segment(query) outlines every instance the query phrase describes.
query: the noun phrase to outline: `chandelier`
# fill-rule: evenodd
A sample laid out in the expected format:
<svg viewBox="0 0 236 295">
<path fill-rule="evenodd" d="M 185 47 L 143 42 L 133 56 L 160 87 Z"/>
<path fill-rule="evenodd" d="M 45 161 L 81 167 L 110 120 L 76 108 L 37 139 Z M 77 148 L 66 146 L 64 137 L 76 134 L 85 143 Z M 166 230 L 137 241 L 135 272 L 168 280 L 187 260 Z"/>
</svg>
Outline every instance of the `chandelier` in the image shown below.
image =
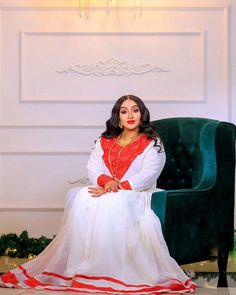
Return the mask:
<svg viewBox="0 0 236 295">
<path fill-rule="evenodd" d="M 101 4 L 101 0 L 77 0 L 78 2 L 79 15 L 82 19 L 83 15 L 87 18 L 89 17 L 90 12 L 90 8 L 96 6 L 96 2 L 100 2 Z M 126 1 L 122 0 L 105 0 L 104 3 L 104 7 L 106 10 L 108 15 L 111 11 L 117 10 L 116 11 L 117 18 L 118 16 L 119 9 L 123 8 L 122 7 L 121 5 L 122 1 L 123 3 Z M 125 6 L 131 8 L 133 12 L 133 17 L 135 18 L 137 14 L 140 16 L 142 16 L 143 9 L 143 5 L 142 0 L 127 0 L 128 6 Z"/>
</svg>

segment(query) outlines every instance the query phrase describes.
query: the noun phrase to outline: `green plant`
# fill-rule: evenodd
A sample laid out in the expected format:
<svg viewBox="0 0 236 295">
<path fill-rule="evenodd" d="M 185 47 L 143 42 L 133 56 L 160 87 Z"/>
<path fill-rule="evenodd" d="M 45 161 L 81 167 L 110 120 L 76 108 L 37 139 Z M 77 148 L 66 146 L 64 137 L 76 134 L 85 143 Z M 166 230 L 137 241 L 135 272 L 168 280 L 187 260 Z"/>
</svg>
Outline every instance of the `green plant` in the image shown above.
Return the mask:
<svg viewBox="0 0 236 295">
<path fill-rule="evenodd" d="M 27 258 L 31 258 L 41 253 L 52 240 L 52 239 L 42 236 L 39 238 L 29 238 L 28 233 L 25 229 L 20 235 L 13 233 L 8 234 L 4 234 L 0 236 L 0 256 L 3 255 L 7 255 L 11 257 Z"/>
</svg>

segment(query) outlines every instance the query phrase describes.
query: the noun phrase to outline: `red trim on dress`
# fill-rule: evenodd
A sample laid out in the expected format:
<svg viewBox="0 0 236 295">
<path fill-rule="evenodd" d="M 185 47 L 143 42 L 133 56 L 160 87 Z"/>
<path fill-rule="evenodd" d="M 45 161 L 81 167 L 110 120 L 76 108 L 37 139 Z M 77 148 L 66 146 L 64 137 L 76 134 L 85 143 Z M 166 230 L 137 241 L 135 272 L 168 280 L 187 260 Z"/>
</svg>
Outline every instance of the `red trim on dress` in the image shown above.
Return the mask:
<svg viewBox="0 0 236 295">
<path fill-rule="evenodd" d="M 132 190 L 132 188 L 128 180 L 121 182 L 120 185 L 122 189 L 127 190 Z"/>
<path fill-rule="evenodd" d="M 30 277 L 27 272 L 25 268 L 21 265 L 19 267 L 22 271 L 24 275 L 28 278 L 30 278 Z"/>
<path fill-rule="evenodd" d="M 15 285 L 16 283 L 17 285 L 18 281 L 14 273 L 8 272 L 4 274 L 0 277 L 3 283 L 7 283 L 9 282 Z"/>
<path fill-rule="evenodd" d="M 147 134 L 141 134 L 135 141 L 131 143 L 124 147 L 116 143 L 117 137 L 114 137 L 110 139 L 103 137 L 101 139 L 101 146 L 103 150 L 103 159 L 106 166 L 109 170 L 112 176 L 116 177 L 117 179 L 121 179 L 127 171 L 132 163 L 136 157 L 142 153 L 152 140 L 145 135 Z M 119 152 L 120 153 L 119 160 L 118 158 Z M 114 176 L 113 173 L 118 173 Z M 108 158 L 110 153 L 110 159 Z"/>
<path fill-rule="evenodd" d="M 102 174 L 98 177 L 97 182 L 97 184 L 102 187 L 104 187 L 106 184 L 108 182 L 112 180 L 113 180 L 113 178 L 107 175 L 103 174 Z"/>
<path fill-rule="evenodd" d="M 92 280 L 103 280 L 112 282 L 118 284 L 128 287 L 151 287 L 151 285 L 145 284 L 141 285 L 129 284 L 125 283 L 120 280 L 111 277 L 105 276 L 91 276 L 79 274 L 77 274 L 73 277 L 66 277 L 55 273 L 49 272 L 43 272 L 42 274 L 50 276 L 52 276 L 65 280 L 71 280 L 76 277 L 77 278 Z"/>
<path fill-rule="evenodd" d="M 44 272 L 38 275 L 44 275 L 48 278 L 45 279 L 46 283 L 38 280 L 38 276 L 30 277 L 26 270 L 21 266 L 16 269 L 21 271 L 23 273 L 17 273 L 18 277 L 22 274 L 27 277 L 27 279 L 19 281 L 16 279 L 16 275 L 12 272 L 8 272 L 8 273 L 0 277 L 0 285 L 9 284 L 9 283 L 19 288 L 26 288 L 21 285 L 22 283 L 26 284 L 29 288 L 36 288 L 41 290 L 62 291 L 69 291 L 80 292 L 82 291 L 88 293 L 93 290 L 99 293 L 102 292 L 107 292 L 113 294 L 148 294 L 179 293 L 193 293 L 196 288 L 196 284 L 189 279 L 183 283 L 177 279 L 171 279 L 167 282 L 160 285 L 152 285 L 144 284 L 138 285 L 132 284 L 128 284 L 114 278 L 105 276 L 90 276 L 77 274 L 73 277 L 69 277 L 63 276 L 59 274 L 50 272 Z M 118 286 L 95 286 L 94 283 L 88 281 L 91 281 L 102 280 L 117 284 Z M 53 285 L 51 276 L 57 278 L 67 281 L 71 281 L 70 285 L 63 284 L 59 285 Z M 130 290 L 125 289 L 121 289 L 118 287 L 121 286 L 131 288 Z M 87 282 L 82 282 L 78 280 L 78 278 L 88 280 Z M 2 280 L 3 284 L 1 284 Z"/>
</svg>

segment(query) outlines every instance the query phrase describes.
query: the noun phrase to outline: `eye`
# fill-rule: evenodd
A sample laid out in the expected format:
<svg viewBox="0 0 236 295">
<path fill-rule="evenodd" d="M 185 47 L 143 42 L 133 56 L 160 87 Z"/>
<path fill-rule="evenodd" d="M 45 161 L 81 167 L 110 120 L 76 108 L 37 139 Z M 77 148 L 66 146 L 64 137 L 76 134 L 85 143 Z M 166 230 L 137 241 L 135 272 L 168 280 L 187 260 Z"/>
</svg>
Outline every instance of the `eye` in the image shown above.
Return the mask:
<svg viewBox="0 0 236 295">
<path fill-rule="evenodd" d="M 140 112 L 139 111 L 139 109 L 134 109 L 134 113 Z"/>
<path fill-rule="evenodd" d="M 123 110 L 119 113 L 124 114 L 128 113 L 126 112 L 128 111 Z"/>
</svg>

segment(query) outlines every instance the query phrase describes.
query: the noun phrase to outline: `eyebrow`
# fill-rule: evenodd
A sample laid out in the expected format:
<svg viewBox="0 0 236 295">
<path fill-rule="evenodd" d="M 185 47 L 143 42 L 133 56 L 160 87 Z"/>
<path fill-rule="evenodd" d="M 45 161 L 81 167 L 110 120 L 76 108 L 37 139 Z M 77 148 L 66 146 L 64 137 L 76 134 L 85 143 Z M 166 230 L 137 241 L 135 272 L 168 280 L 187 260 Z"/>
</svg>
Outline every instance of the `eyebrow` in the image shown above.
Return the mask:
<svg viewBox="0 0 236 295">
<path fill-rule="evenodd" d="M 138 107 L 138 105 L 135 105 L 130 108 L 133 108 Z M 128 108 L 124 106 L 120 108 L 122 109 L 122 108 L 126 109 Z"/>
</svg>

